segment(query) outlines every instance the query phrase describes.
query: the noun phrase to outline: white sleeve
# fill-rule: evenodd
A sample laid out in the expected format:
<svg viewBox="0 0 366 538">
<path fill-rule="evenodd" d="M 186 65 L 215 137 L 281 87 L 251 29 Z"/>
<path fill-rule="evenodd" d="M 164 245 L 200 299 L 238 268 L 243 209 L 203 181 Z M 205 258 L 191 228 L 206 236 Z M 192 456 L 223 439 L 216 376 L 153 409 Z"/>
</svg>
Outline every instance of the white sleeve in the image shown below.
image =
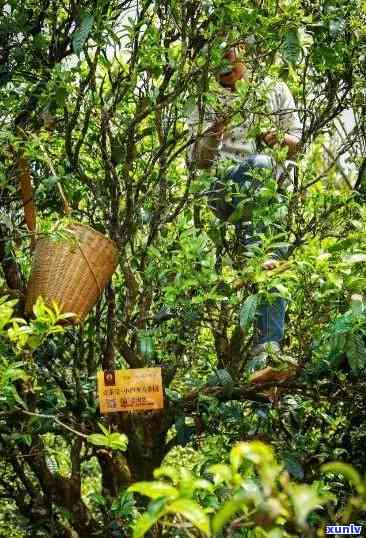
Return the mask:
<svg viewBox="0 0 366 538">
<path fill-rule="evenodd" d="M 281 81 L 276 84 L 269 99 L 269 105 L 273 115 L 272 119 L 276 126 L 286 133 L 295 137 L 300 141 L 302 134 L 302 126 L 297 112 L 297 108 L 293 97 L 287 85 Z"/>
</svg>

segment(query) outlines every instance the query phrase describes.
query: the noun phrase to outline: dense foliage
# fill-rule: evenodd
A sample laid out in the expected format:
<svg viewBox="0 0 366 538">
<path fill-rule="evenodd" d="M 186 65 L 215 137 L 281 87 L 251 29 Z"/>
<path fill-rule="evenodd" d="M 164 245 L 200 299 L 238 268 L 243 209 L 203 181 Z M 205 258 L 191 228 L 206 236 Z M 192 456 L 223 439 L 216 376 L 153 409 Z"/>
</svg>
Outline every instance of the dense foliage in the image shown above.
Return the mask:
<svg viewBox="0 0 366 538">
<path fill-rule="evenodd" d="M 0 212 L 0 478 L 0 536 L 133 536 L 141 536 L 145 524 L 155 536 L 197 536 L 214 532 L 229 536 L 314 536 L 324 524 L 352 520 L 362 524 L 365 487 L 354 468 L 334 466 L 320 475 L 321 465 L 338 459 L 364 471 L 366 369 L 364 288 L 366 281 L 365 221 L 366 167 L 365 108 L 366 6 L 363 0 L 269 0 L 265 1 L 147 0 L 10 0 L 1 4 L 0 33 L 0 194 L 2 202 Z M 296 99 L 303 132 L 292 191 L 281 192 L 270 178 L 257 199 L 254 218 L 267 224 L 269 231 L 250 257 L 243 257 L 235 239 L 234 226 L 218 221 L 208 207 L 205 193 L 212 180 L 209 173 L 186 165 L 186 151 L 194 142 L 185 123 L 195 104 L 218 106 L 216 72 L 223 64 L 223 48 L 245 42 L 245 63 L 258 75 L 286 81 Z M 26 202 L 25 219 L 19 184 L 25 174 L 31 175 L 35 196 L 38 232 L 59 239 L 70 221 L 84 222 L 112 238 L 118 246 L 119 267 L 85 323 L 73 326 L 61 323 L 63 314 L 39 300 L 32 319 L 26 319 L 24 304 L 34 241 L 26 226 L 33 217 Z M 288 299 L 285 348 L 299 363 L 297 378 L 282 385 L 253 387 L 242 374 L 253 339 L 251 326 L 259 298 L 275 292 Z M 97 370 L 162 365 L 165 390 L 165 411 L 100 415 L 96 393 Z M 259 117 L 252 135 L 268 131 L 271 122 L 254 87 L 240 82 L 230 121 L 237 122 L 250 111 Z M 266 253 L 285 242 L 289 248 L 288 259 L 271 272 L 261 270 Z M 278 160 L 285 157 L 283 150 L 270 149 Z M 151 486 L 154 468 L 161 489 Z M 277 222 L 286 224 L 286 233 L 279 234 Z M 131 490 L 153 498 L 147 510 L 146 499 Z"/>
</svg>

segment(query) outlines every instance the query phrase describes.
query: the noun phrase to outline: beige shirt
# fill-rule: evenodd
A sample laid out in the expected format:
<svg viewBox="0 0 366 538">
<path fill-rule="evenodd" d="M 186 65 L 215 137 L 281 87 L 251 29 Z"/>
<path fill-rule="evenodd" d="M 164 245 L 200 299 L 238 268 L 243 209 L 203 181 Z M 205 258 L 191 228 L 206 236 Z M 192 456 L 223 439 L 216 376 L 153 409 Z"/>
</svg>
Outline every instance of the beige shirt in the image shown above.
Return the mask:
<svg viewBox="0 0 366 538">
<path fill-rule="evenodd" d="M 213 110 L 212 107 L 208 107 L 201 121 L 198 106 L 194 109 L 188 120 L 188 124 L 191 137 L 197 138 L 197 142 L 191 145 L 188 151 L 188 161 L 193 164 L 202 150 L 214 151 L 215 157 L 212 163 L 226 159 L 236 162 L 240 162 L 248 155 L 258 152 L 255 139 L 248 135 L 249 129 L 255 125 L 263 114 L 271 120 L 272 127 L 280 133 L 293 135 L 300 140 L 302 131 L 302 127 L 297 113 L 294 99 L 287 85 L 281 81 L 275 81 L 268 77 L 260 84 L 251 88 L 255 93 L 247 99 L 248 109 L 242 112 L 240 120 L 226 129 L 220 140 L 210 134 L 208 130 L 211 125 L 221 117 L 224 111 L 237 110 L 240 105 L 240 99 L 237 94 L 224 89 L 220 92 L 218 100 L 218 111 Z M 262 107 L 255 103 L 257 96 L 265 102 Z"/>
</svg>

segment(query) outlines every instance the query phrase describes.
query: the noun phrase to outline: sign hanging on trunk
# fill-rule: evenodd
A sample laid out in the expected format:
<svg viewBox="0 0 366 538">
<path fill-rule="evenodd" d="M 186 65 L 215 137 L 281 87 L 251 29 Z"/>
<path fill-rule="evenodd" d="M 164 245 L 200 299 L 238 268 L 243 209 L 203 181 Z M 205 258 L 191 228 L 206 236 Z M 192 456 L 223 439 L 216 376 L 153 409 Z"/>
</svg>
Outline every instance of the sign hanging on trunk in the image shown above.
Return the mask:
<svg viewBox="0 0 366 538">
<path fill-rule="evenodd" d="M 158 367 L 154 368 L 126 369 L 107 371 L 98 371 L 97 375 L 98 389 L 98 393 L 101 413 L 108 413 L 126 411 L 142 411 L 163 409 L 164 408 L 161 368 Z"/>
</svg>

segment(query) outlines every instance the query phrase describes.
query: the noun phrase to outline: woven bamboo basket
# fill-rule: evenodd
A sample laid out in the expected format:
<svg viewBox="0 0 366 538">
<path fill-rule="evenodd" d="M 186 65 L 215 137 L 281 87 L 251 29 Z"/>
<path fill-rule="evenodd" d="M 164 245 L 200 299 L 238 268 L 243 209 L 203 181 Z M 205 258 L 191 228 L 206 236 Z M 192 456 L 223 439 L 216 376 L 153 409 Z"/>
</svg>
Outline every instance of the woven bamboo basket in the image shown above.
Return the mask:
<svg viewBox="0 0 366 538">
<path fill-rule="evenodd" d="M 83 321 L 92 308 L 114 272 L 118 263 L 118 251 L 113 241 L 86 225 L 74 223 L 67 228 L 76 239 L 71 238 L 54 241 L 46 237 L 39 237 L 36 243 L 31 274 L 26 293 L 26 312 L 31 315 L 33 306 L 39 296 L 42 296 L 47 304 L 51 305 L 53 301 L 57 303 L 63 313 L 72 312 L 76 316 L 70 319 L 71 324 Z"/>
</svg>

